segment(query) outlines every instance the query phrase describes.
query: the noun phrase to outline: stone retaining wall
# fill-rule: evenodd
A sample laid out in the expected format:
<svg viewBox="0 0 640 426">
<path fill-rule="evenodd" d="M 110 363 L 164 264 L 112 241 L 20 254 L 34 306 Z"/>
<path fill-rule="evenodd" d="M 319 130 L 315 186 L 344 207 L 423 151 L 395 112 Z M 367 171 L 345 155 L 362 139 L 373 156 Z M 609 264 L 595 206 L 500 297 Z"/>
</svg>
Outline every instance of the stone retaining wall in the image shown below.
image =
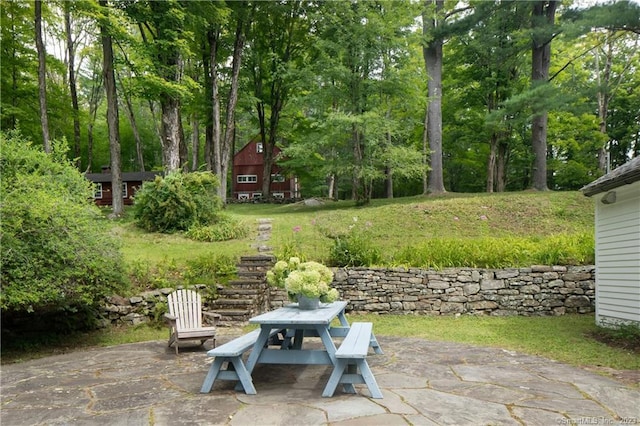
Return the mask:
<svg viewBox="0 0 640 426">
<path fill-rule="evenodd" d="M 517 268 L 500 270 L 467 268 L 454 268 L 436 271 L 412 268 L 377 269 L 371 268 L 353 268 L 336 270 L 334 284 L 344 299 L 349 301 L 348 310 L 360 313 L 440 315 L 463 314 L 506 315 L 562 315 L 566 313 L 589 313 L 595 310 L 595 266 L 566 267 L 562 266 L 533 266 L 529 268 Z"/>
<path fill-rule="evenodd" d="M 333 286 L 339 290 L 342 299 L 349 301 L 347 310 L 354 313 L 439 315 L 473 314 L 478 315 L 562 315 L 568 313 L 590 313 L 595 311 L 595 266 L 533 266 L 529 268 L 494 269 L 456 268 L 441 270 L 430 270 L 415 268 L 336 268 Z M 136 324 L 151 320 L 158 316 L 158 303 L 165 303 L 167 294 L 173 289 L 153 290 L 131 298 L 114 296 L 107 299 L 103 308 L 103 323 L 121 323 Z M 265 287 L 268 294 L 268 305 L 272 310 L 288 302 L 284 290 Z"/>
</svg>

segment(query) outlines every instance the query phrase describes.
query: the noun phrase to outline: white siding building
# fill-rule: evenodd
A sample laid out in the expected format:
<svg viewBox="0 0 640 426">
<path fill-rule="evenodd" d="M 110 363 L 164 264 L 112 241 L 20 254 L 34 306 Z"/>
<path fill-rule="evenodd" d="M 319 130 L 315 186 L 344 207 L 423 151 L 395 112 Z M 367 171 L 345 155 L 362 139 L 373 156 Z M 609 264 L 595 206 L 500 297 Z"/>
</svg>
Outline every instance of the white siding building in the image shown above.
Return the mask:
<svg viewBox="0 0 640 426">
<path fill-rule="evenodd" d="M 581 189 L 585 196 L 593 196 L 595 200 L 596 308 L 596 324 L 603 326 L 610 326 L 618 324 L 636 324 L 640 326 L 640 157 L 637 157 Z"/>
</svg>

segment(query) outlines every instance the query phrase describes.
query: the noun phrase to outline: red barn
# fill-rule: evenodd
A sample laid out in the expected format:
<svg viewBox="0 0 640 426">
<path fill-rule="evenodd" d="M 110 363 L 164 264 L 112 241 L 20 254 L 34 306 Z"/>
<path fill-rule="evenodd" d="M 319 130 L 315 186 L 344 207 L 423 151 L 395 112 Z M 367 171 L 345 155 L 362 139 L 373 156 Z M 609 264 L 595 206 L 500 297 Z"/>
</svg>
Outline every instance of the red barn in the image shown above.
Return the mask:
<svg viewBox="0 0 640 426">
<path fill-rule="evenodd" d="M 87 179 L 95 184 L 94 202 L 99 206 L 112 206 L 112 178 L 109 168 L 104 168 L 102 173 L 88 173 L 84 175 Z M 122 172 L 123 192 L 123 204 L 128 205 L 133 204 L 133 198 L 136 192 L 142 185 L 143 181 L 153 181 L 157 175 L 162 175 L 162 172 Z"/>
<path fill-rule="evenodd" d="M 237 200 L 244 201 L 256 200 L 266 198 L 262 192 L 264 159 L 263 154 L 263 143 L 257 139 L 253 139 L 238 152 L 234 155 L 233 172 L 233 198 Z M 292 199 L 299 198 L 299 191 L 297 178 L 293 177 L 289 178 L 285 177 L 281 169 L 276 163 L 281 150 L 275 146 L 273 155 L 276 160 L 272 166 L 271 173 L 271 177 L 270 198 L 279 199 Z"/>
</svg>

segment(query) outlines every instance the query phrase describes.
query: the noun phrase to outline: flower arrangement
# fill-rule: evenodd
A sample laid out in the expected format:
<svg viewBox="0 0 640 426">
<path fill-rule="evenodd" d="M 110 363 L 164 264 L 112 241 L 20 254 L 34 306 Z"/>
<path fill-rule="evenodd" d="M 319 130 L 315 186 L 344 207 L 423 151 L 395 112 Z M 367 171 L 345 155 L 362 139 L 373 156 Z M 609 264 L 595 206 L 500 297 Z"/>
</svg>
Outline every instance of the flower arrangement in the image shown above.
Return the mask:
<svg viewBox="0 0 640 426">
<path fill-rule="evenodd" d="M 278 261 L 271 270 L 267 272 L 266 276 L 267 282 L 271 285 L 283 288 L 287 291 L 288 296 L 291 301 L 296 301 L 298 294 L 310 298 L 317 298 L 324 303 L 329 303 L 338 299 L 339 295 L 338 291 L 330 286 L 333 279 L 333 272 L 326 266 L 314 261 L 303 262 L 297 257 L 291 257 L 288 262 L 284 261 Z"/>
</svg>

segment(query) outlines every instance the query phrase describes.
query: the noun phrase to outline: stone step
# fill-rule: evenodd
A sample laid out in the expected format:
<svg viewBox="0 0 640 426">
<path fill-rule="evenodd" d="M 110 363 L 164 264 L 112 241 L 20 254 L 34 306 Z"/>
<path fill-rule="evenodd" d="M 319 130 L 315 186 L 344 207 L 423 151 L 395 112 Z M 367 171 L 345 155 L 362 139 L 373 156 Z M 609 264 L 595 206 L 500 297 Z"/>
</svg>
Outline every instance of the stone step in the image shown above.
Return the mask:
<svg viewBox="0 0 640 426">
<path fill-rule="evenodd" d="M 251 306 L 255 303 L 255 299 L 225 298 L 219 298 L 212 302 L 212 306 L 247 306 Z"/>
<path fill-rule="evenodd" d="M 253 270 L 247 269 L 238 269 L 238 275 L 237 273 L 238 278 L 248 278 L 252 279 L 261 280 L 264 278 L 266 271 Z"/>
<path fill-rule="evenodd" d="M 241 256 L 241 259 L 240 263 L 243 264 L 254 264 L 258 263 L 259 264 L 264 263 L 275 262 L 275 256 L 271 255 L 255 255 L 251 256 Z"/>
<path fill-rule="evenodd" d="M 224 317 L 224 316 L 231 317 L 235 317 L 247 315 L 250 313 L 249 310 L 243 309 L 219 309 L 213 311 L 220 314 Z"/>
<path fill-rule="evenodd" d="M 237 298 L 242 298 L 244 297 L 249 298 L 260 295 L 264 292 L 262 289 L 256 288 L 225 288 L 221 289 L 218 289 L 218 296 L 224 296 L 230 298 L 234 298 L 232 296 L 237 295 Z"/>
<path fill-rule="evenodd" d="M 265 286 L 264 281 L 256 279 L 251 279 L 245 278 L 247 279 L 237 279 L 229 281 L 229 288 L 259 288 Z"/>
</svg>

